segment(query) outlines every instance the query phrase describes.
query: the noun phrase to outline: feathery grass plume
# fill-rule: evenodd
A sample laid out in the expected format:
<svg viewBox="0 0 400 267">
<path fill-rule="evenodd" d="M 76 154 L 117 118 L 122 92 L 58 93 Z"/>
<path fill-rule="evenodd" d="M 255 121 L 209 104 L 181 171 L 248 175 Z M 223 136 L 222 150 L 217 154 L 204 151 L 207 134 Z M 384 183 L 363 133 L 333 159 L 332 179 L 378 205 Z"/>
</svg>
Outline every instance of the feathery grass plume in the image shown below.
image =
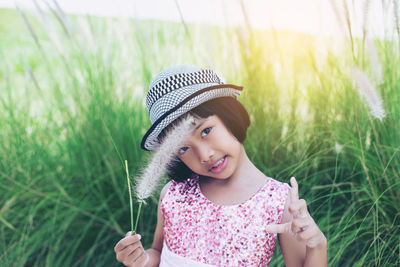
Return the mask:
<svg viewBox="0 0 400 267">
<path fill-rule="evenodd" d="M 153 156 L 149 164 L 145 169 L 142 176 L 136 181 L 135 193 L 137 197 L 139 204 L 134 230 L 132 231 L 132 235 L 135 235 L 142 205 L 144 203 L 146 204 L 145 200 L 150 196 L 157 186 L 164 171 L 168 167 L 174 162 L 179 147 L 188 133 L 190 129 L 195 123 L 194 117 L 188 114 L 187 114 L 179 124 L 172 128 L 167 134 L 163 142 Z"/>
<path fill-rule="evenodd" d="M 370 66 L 372 73 L 373 77 L 378 85 L 382 84 L 383 82 L 382 72 L 382 68 L 374 41 L 368 38 L 366 41 L 366 50 L 370 60 Z"/>
<path fill-rule="evenodd" d="M 378 93 L 367 77 L 362 71 L 355 67 L 353 67 L 352 70 L 353 78 L 357 84 L 359 93 L 368 106 L 370 110 L 371 115 L 380 120 L 381 120 L 387 115 L 383 107 L 383 103 Z"/>
<path fill-rule="evenodd" d="M 371 142 L 370 131 L 368 130 L 366 134 L 365 148 L 367 151 L 370 146 Z"/>
<path fill-rule="evenodd" d="M 158 149 L 153 156 L 150 163 L 144 171 L 142 176 L 137 180 L 137 185 L 135 191 L 139 202 L 145 203 L 145 199 L 149 197 L 157 186 L 161 176 L 162 176 L 163 172 L 173 161 L 175 155 L 176 155 L 179 145 L 183 142 L 183 138 L 186 136 L 190 129 L 195 123 L 194 119 L 191 115 L 187 115 L 178 125 L 168 132 L 164 140 Z"/>
<path fill-rule="evenodd" d="M 335 150 L 337 154 L 341 153 L 343 150 L 343 145 L 339 144 L 340 143 L 335 142 Z"/>
</svg>

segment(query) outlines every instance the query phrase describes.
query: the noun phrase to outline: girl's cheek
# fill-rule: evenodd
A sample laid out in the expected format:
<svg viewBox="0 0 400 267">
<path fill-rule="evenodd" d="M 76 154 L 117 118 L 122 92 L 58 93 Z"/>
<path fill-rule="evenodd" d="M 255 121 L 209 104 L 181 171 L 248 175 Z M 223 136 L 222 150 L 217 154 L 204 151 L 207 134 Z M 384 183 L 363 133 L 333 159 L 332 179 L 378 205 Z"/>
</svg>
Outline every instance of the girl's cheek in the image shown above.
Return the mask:
<svg viewBox="0 0 400 267">
<path fill-rule="evenodd" d="M 192 155 L 184 155 L 186 156 L 181 158 L 181 159 L 186 165 L 188 167 L 192 170 L 194 171 L 198 169 L 198 166 L 194 163 Z M 187 151 L 185 154 L 188 153 Z"/>
</svg>

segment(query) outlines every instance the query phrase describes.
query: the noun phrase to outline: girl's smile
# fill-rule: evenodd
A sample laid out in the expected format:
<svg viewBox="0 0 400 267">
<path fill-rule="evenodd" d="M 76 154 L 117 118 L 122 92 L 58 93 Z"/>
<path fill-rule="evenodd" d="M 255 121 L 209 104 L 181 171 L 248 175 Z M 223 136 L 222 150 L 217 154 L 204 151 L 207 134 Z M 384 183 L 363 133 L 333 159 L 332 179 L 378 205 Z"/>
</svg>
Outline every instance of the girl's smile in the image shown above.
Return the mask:
<svg viewBox="0 0 400 267">
<path fill-rule="evenodd" d="M 211 165 L 214 166 L 210 168 L 210 171 L 214 173 L 218 173 L 225 169 L 225 168 L 227 164 L 228 158 L 229 157 L 225 156 L 223 158 L 218 161 L 217 162 L 217 163 Z"/>
</svg>

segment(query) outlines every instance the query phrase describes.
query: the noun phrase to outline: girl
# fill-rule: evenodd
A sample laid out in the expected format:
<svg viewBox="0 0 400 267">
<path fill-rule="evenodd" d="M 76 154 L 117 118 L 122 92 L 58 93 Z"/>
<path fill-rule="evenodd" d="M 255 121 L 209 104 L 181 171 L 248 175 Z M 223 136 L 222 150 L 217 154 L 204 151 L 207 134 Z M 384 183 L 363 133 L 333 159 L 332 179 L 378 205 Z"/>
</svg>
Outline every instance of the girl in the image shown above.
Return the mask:
<svg viewBox="0 0 400 267">
<path fill-rule="evenodd" d="M 126 266 L 267 266 L 274 252 L 277 234 L 286 266 L 327 266 L 327 240 L 310 215 L 304 199 L 299 199 L 297 182 L 293 176 L 290 181 L 291 186 L 266 176 L 249 160 L 243 145 L 250 122 L 247 111 L 237 99 L 243 87 L 225 83 L 223 78 L 210 70 L 204 70 L 188 65 L 180 65 L 165 69 L 154 78 L 150 86 L 146 101 L 152 125 L 142 139 L 142 148 L 146 150 L 155 150 L 161 144 L 169 129 L 178 123 L 188 113 L 195 117 L 197 127 L 184 139 L 184 145 L 179 149 L 177 163 L 166 172 L 171 180 L 161 191 L 158 208 L 158 220 L 151 249 L 144 251 L 139 234 L 131 236 L 129 231 L 115 246 L 116 258 Z"/>
</svg>

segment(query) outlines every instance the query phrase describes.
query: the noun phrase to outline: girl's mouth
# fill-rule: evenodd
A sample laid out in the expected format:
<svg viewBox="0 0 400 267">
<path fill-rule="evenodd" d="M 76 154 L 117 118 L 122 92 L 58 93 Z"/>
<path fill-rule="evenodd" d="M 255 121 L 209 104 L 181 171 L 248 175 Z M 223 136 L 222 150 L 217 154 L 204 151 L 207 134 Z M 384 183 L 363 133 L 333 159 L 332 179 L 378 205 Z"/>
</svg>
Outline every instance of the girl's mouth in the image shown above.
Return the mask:
<svg viewBox="0 0 400 267">
<path fill-rule="evenodd" d="M 227 156 L 225 155 L 223 159 L 222 164 L 221 162 L 218 166 L 217 164 L 217 167 L 213 167 L 209 170 L 213 173 L 218 173 L 222 171 L 227 165 Z"/>
</svg>

